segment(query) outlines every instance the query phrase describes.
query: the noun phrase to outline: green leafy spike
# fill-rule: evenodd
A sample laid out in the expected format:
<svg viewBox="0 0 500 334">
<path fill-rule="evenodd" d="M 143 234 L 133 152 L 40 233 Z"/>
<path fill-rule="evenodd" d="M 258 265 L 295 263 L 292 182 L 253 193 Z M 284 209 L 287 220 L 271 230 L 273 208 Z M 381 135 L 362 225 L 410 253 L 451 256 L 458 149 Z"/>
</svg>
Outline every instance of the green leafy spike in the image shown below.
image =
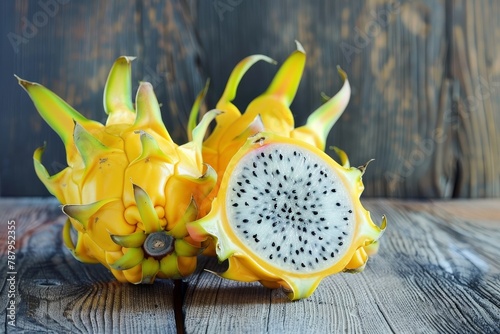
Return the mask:
<svg viewBox="0 0 500 334">
<path fill-rule="evenodd" d="M 147 128 L 151 129 L 167 140 L 172 140 L 162 120 L 160 108 L 152 86 L 149 82 L 141 82 L 137 92 L 136 101 L 136 105 L 137 115 L 134 123 L 134 127 L 139 129 L 143 128 Z"/>
<path fill-rule="evenodd" d="M 115 61 L 111 70 L 110 70 L 104 90 L 103 103 L 106 114 L 108 114 L 107 125 L 116 124 L 132 124 L 135 117 L 132 101 L 131 68 L 131 62 L 136 58 L 134 57 L 121 56 Z"/>
<path fill-rule="evenodd" d="M 284 101 L 284 103 L 288 106 L 292 103 L 300 83 L 306 60 L 306 54 L 301 44 L 296 40 L 297 50 L 291 54 L 279 69 L 273 80 L 264 95 L 272 95 L 277 96 Z"/>
<path fill-rule="evenodd" d="M 83 160 L 85 166 L 90 166 L 96 158 L 97 159 L 103 153 L 109 152 L 110 149 L 102 143 L 89 132 L 78 123 L 76 123 L 74 127 L 74 133 L 73 135 L 75 144 Z"/>
<path fill-rule="evenodd" d="M 59 136 L 67 148 L 72 141 L 72 135 L 75 121 L 87 127 L 98 127 L 102 126 L 100 123 L 89 120 L 82 115 L 54 93 L 40 84 L 27 81 L 15 76 L 18 80 L 18 83 L 24 88 L 31 98 L 40 115 Z"/>
<path fill-rule="evenodd" d="M 80 205 L 64 205 L 62 208 L 63 213 L 72 218 L 79 223 L 82 231 L 87 230 L 89 221 L 98 211 L 106 205 L 112 202 L 117 201 L 117 199 L 107 199 L 99 201 L 93 203 Z"/>
<path fill-rule="evenodd" d="M 148 194 L 140 187 L 134 184 L 133 187 L 134 191 L 134 195 L 136 203 L 144 228 L 145 233 L 148 234 L 162 230 L 161 229 L 159 219 L 152 202 Z"/>
<path fill-rule="evenodd" d="M 199 112 L 201 104 L 203 101 L 208 91 L 210 80 L 207 80 L 205 85 L 203 89 L 198 95 L 192 107 L 189 118 L 187 126 L 187 131 L 188 139 L 190 142 L 193 138 L 192 137 L 192 133 L 196 126 Z"/>
</svg>

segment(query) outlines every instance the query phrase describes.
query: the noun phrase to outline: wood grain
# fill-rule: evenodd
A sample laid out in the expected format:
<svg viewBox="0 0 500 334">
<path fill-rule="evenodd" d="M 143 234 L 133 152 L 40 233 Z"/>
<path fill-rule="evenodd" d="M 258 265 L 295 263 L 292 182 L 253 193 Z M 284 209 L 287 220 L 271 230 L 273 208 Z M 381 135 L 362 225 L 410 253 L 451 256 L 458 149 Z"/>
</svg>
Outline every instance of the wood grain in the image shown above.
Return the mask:
<svg viewBox="0 0 500 334">
<path fill-rule="evenodd" d="M 370 260 L 364 272 L 360 274 L 341 274 L 326 278 L 310 298 L 292 303 L 287 301 L 283 293 L 266 289 L 256 284 L 246 284 L 223 280 L 207 272 L 201 271 L 191 279 L 186 296 L 186 331 L 190 333 L 214 332 L 269 333 L 391 333 L 493 333 L 497 331 L 500 318 L 500 265 L 497 260 L 498 248 L 496 240 L 500 237 L 498 199 L 490 202 L 475 201 L 447 202 L 410 202 L 379 200 L 367 200 L 366 205 L 374 217 L 380 217 L 384 212 L 389 218 L 389 226 L 383 238 L 379 254 Z M 204 267 L 210 270 L 222 270 L 215 261 L 208 260 Z M 464 217 L 461 212 L 469 212 Z"/>
<path fill-rule="evenodd" d="M 308 59 L 303 79 L 292 107 L 297 125 L 302 125 L 309 114 L 321 104 L 320 92 L 333 95 L 342 85 L 335 68 L 338 64 L 348 73 L 352 88 L 351 102 L 331 134 L 328 143 L 341 147 L 348 153 L 353 164 L 360 165 L 372 158 L 377 159 L 365 173 L 366 196 L 411 198 L 500 197 L 500 101 L 499 22 L 500 8 L 496 0 L 401 0 L 323 1 L 317 2 L 291 1 L 190 0 L 106 2 L 92 0 L 85 2 L 61 1 L 56 12 L 22 43 L 16 46 L 7 38 L 2 39 L 2 75 L 0 83 L 7 98 L 0 119 L 5 131 L 0 131 L 0 157 L 0 194 L 4 196 L 37 196 L 48 194 L 33 172 L 31 157 L 33 150 L 47 140 L 48 146 L 44 160 L 50 173 L 55 173 L 65 166 L 64 149 L 58 137 L 38 116 L 28 97 L 16 83 L 13 74 L 48 86 L 85 115 L 103 121 L 102 92 L 108 71 L 115 58 L 124 54 L 138 56 L 133 66 L 134 92 L 140 80 L 151 81 L 162 105 L 163 118 L 174 139 L 180 143 L 186 142 L 185 125 L 192 102 L 207 78 L 212 79 L 206 107 L 213 108 L 234 65 L 249 54 L 265 53 L 281 63 L 295 48 L 294 40 L 299 40 L 307 51 Z M 38 2 L 1 2 L 2 12 L 9 13 L 2 22 L 2 31 L 24 37 L 26 21 L 32 22 L 45 12 Z M 242 109 L 265 89 L 277 67 L 261 63 L 255 65 L 241 83 L 235 103 Z"/>
<path fill-rule="evenodd" d="M 223 280 L 203 270 L 223 271 L 224 265 L 211 258 L 202 258 L 196 273 L 174 289 L 172 282 L 161 280 L 152 285 L 138 286 L 117 283 L 103 266 L 83 264 L 74 259 L 62 245 L 60 233 L 64 220 L 57 202 L 52 199 L 4 199 L 0 200 L 0 270 L 2 274 L 0 286 L 0 309 L 7 307 L 6 254 L 7 220 L 16 220 L 16 286 L 17 330 L 86 333 L 182 332 L 191 333 L 333 333 L 496 333 L 500 322 L 500 264 L 498 260 L 498 241 L 500 237 L 500 200 L 435 201 L 364 200 L 375 220 L 385 213 L 389 218 L 389 226 L 383 237 L 379 254 L 371 258 L 364 272 L 359 274 L 338 274 L 325 279 L 310 298 L 291 303 L 280 290 L 269 290 L 256 283 L 242 283 Z M 0 317 L 0 328 L 15 332 L 13 328 L 7 326 L 5 317 Z"/>
<path fill-rule="evenodd" d="M 16 328 L 7 325 L 5 316 L 0 317 L 0 327 L 8 332 L 20 329 L 30 332 L 44 332 L 48 330 L 53 332 L 90 333 L 126 333 L 149 332 L 176 333 L 176 327 L 173 304 L 173 284 L 167 280 L 159 281 L 152 285 L 135 286 L 131 284 L 119 284 L 106 268 L 98 264 L 84 264 L 77 261 L 62 244 L 61 230 L 65 220 L 55 200 L 13 200 L 1 199 L 0 204 L 1 233 L 0 270 L 2 279 L 0 285 L 2 315 L 7 305 L 7 282 L 4 276 L 7 272 L 6 241 L 8 220 L 16 220 L 16 305 L 17 311 Z"/>
</svg>

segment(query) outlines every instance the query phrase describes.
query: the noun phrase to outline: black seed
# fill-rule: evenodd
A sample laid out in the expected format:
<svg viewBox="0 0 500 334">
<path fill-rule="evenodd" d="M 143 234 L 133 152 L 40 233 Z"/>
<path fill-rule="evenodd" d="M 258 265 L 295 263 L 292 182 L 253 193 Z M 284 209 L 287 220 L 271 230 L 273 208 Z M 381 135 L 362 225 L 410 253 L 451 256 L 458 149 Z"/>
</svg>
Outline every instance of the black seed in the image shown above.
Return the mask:
<svg viewBox="0 0 500 334">
<path fill-rule="evenodd" d="M 234 207 L 238 207 L 238 203 L 233 203 L 232 206 Z"/>
<path fill-rule="evenodd" d="M 338 202 L 337 201 L 336 206 L 340 206 L 342 205 Z"/>
<path fill-rule="evenodd" d="M 244 223 L 248 223 L 249 220 L 247 219 L 243 219 L 242 222 Z"/>
<path fill-rule="evenodd" d="M 296 255 L 299 255 L 300 254 L 299 250 L 295 250 Z"/>
<path fill-rule="evenodd" d="M 256 162 L 253 162 L 253 167 L 256 168 L 257 168 L 257 166 Z"/>
<path fill-rule="evenodd" d="M 346 221 L 349 219 L 346 217 L 344 217 L 343 220 Z"/>
<path fill-rule="evenodd" d="M 301 265 L 304 269 L 306 267 L 304 263 L 301 263 Z"/>
<path fill-rule="evenodd" d="M 259 198 L 255 196 L 251 197 L 253 198 L 253 200 L 257 201 L 258 199 Z"/>
<path fill-rule="evenodd" d="M 272 158 L 273 160 L 271 153 L 270 155 L 269 153 L 268 157 L 272 162 Z"/>
<path fill-rule="evenodd" d="M 352 210 L 348 210 L 349 213 L 352 213 Z"/>
<path fill-rule="evenodd" d="M 279 251 L 280 251 L 281 247 L 282 246 L 277 246 L 276 250 Z"/>
<path fill-rule="evenodd" d="M 286 264 L 288 258 L 285 256 L 283 259 L 283 260 Z"/>
<path fill-rule="evenodd" d="M 255 176 L 253 177 L 257 177 L 257 175 L 255 171 L 252 171 L 252 174 Z"/>
<path fill-rule="evenodd" d="M 260 220 L 257 220 L 257 224 L 261 224 L 262 223 L 262 219 L 258 219 Z"/>
<path fill-rule="evenodd" d="M 335 256 L 334 252 L 331 252 L 330 256 L 333 258 Z"/>
<path fill-rule="evenodd" d="M 270 254 L 269 257 L 269 259 L 273 259 L 273 254 Z"/>
<path fill-rule="evenodd" d="M 260 155 L 261 155 L 261 157 L 265 158 L 265 155 L 262 151 Z"/>
<path fill-rule="evenodd" d="M 283 160 L 283 156 L 284 155 L 280 154 L 279 155 L 280 160 Z"/>
<path fill-rule="evenodd" d="M 341 246 L 343 245 L 343 242 L 339 242 L 338 245 Z"/>
</svg>

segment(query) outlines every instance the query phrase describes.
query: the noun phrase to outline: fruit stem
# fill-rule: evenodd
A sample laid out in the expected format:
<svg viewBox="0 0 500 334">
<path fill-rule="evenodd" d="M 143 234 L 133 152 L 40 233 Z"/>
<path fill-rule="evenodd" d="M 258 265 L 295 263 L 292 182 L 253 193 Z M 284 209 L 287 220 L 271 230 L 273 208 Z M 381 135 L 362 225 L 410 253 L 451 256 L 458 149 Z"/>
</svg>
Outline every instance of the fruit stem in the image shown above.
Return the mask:
<svg viewBox="0 0 500 334">
<path fill-rule="evenodd" d="M 144 250 L 146 254 L 157 259 L 160 259 L 173 252 L 174 250 L 174 238 L 166 233 L 165 231 L 161 231 L 155 232 L 149 234 L 145 241 L 143 245 Z"/>
</svg>

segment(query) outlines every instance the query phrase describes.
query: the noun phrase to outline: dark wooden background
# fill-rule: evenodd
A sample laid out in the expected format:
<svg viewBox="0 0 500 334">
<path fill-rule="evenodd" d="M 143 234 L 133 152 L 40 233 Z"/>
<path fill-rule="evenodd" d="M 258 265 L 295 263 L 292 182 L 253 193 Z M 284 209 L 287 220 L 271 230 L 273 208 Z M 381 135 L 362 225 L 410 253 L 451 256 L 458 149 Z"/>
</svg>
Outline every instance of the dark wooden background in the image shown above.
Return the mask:
<svg viewBox="0 0 500 334">
<path fill-rule="evenodd" d="M 214 106 L 234 65 L 245 56 L 257 53 L 266 54 L 281 62 L 294 50 L 296 38 L 302 43 L 308 55 L 304 77 L 292 107 L 298 124 L 302 124 L 309 113 L 321 104 L 320 93 L 334 94 L 342 84 L 335 70 L 338 64 L 348 73 L 353 91 L 351 101 L 345 113 L 333 130 L 329 143 L 343 148 L 349 155 L 353 164 L 361 164 L 372 158 L 376 159 L 365 175 L 366 195 L 409 198 L 500 197 L 500 3 L 494 0 L 334 1 L 251 1 L 247 0 L 95 1 L 42 0 L 38 1 L 1 1 L 0 84 L 2 95 L 0 143 L 0 196 L 39 196 L 48 194 L 36 177 L 32 165 L 32 151 L 45 141 L 49 144 L 43 161 L 51 174 L 64 168 L 65 156 L 59 139 L 37 114 L 29 98 L 17 84 L 13 74 L 44 84 L 88 117 L 104 121 L 102 94 L 107 74 L 115 58 L 121 55 L 138 56 L 133 65 L 134 90 L 140 80 L 151 81 L 162 105 L 163 117 L 172 136 L 179 143 L 186 142 L 185 125 L 192 102 L 208 77 L 212 79 L 206 107 Z M 236 103 L 243 109 L 248 102 L 263 91 L 276 70 L 275 65 L 257 64 L 243 80 Z"/>
</svg>

